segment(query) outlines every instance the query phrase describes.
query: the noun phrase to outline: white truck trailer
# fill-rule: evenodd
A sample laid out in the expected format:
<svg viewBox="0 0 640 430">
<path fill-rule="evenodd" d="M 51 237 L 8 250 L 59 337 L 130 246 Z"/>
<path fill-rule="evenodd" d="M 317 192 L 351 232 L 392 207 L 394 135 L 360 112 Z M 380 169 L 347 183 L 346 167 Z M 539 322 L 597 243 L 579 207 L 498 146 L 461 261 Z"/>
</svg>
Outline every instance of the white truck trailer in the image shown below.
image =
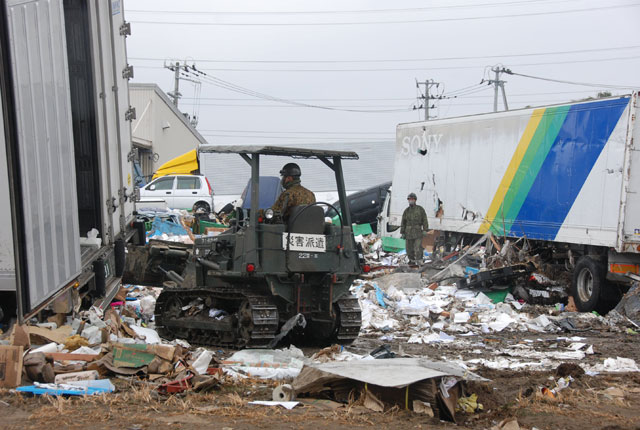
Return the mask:
<svg viewBox="0 0 640 430">
<path fill-rule="evenodd" d="M 619 298 L 619 285 L 627 272 L 638 274 L 640 266 L 640 130 L 638 93 L 629 95 L 567 104 L 398 125 L 392 190 L 394 196 L 387 205 L 384 220 L 391 226 L 399 226 L 408 194 L 414 191 L 427 213 L 431 228 L 445 232 L 450 236 L 491 232 L 499 237 L 530 238 L 545 254 L 573 270 L 572 293 L 580 310 L 589 311 L 602 301 Z"/>
<path fill-rule="evenodd" d="M 0 0 L 0 84 L 1 107 L 0 140 L 3 148 L 0 152 L 0 224 L 0 303 L 7 314 L 16 311 L 12 296 L 17 293 L 18 316 L 27 316 L 52 302 L 61 311 L 68 311 L 70 291 L 82 297 L 90 291 L 107 298 L 115 293 L 124 267 L 125 242 L 131 238 L 134 207 L 130 121 L 136 113 L 129 106 L 128 82 L 133 70 L 127 65 L 125 41 L 130 29 L 123 16 L 122 0 Z M 86 236 L 94 229 L 98 231 L 97 239 Z"/>
</svg>

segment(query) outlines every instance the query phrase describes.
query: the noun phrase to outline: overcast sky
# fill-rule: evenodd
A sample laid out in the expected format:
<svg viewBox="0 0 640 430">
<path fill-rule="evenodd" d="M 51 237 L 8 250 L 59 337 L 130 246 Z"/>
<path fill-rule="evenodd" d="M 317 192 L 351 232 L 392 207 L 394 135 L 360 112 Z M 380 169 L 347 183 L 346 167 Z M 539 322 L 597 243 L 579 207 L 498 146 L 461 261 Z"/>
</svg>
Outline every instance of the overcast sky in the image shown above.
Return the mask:
<svg viewBox="0 0 640 430">
<path fill-rule="evenodd" d="M 294 143 L 363 142 L 392 144 L 397 123 L 420 120 L 425 112 L 410 110 L 416 103 L 416 81 L 432 79 L 442 84 L 433 93 L 460 97 L 436 101 L 432 114 L 440 118 L 488 112 L 493 110 L 493 89 L 479 82 L 492 77 L 487 69 L 499 63 L 517 73 L 576 82 L 640 87 L 640 0 L 446 0 L 424 1 L 413 0 L 285 1 L 125 0 L 125 18 L 132 23 L 132 34 L 128 39 L 129 62 L 135 66 L 135 82 L 155 82 L 165 91 L 173 90 L 173 73 L 162 66 L 166 60 L 184 60 L 208 74 L 202 78 L 198 129 L 210 143 Z M 517 76 L 503 76 L 510 109 L 563 102 L 593 95 L 602 88 L 555 83 Z M 269 101 L 220 87 L 230 85 L 303 104 L 369 112 L 356 112 L 303 107 Z M 192 114 L 195 100 L 194 84 L 182 80 L 180 109 Z M 614 95 L 630 91 L 613 88 Z"/>
</svg>

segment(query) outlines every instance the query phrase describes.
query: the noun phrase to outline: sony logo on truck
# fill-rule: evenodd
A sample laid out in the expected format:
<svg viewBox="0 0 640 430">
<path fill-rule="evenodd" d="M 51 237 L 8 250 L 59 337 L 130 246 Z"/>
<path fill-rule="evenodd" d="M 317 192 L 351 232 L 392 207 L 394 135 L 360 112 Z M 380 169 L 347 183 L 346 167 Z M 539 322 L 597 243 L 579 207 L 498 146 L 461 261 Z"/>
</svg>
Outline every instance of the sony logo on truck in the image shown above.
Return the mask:
<svg viewBox="0 0 640 430">
<path fill-rule="evenodd" d="M 428 152 L 432 150 L 437 151 L 441 140 L 444 134 L 428 134 L 426 127 L 423 127 L 422 133 L 411 136 L 405 136 L 402 138 L 401 149 L 401 155 L 405 156 L 412 155 L 417 155 L 421 152 Z"/>
<path fill-rule="evenodd" d="M 0 219 L 3 226 L 0 236 L 0 292 L 4 306 L 11 301 L 7 296 L 15 293 L 18 279 L 18 312 L 26 315 L 38 309 L 63 290 L 106 297 L 116 291 L 124 265 L 124 243 L 131 238 L 134 205 L 133 194 L 130 120 L 135 116 L 129 105 L 128 82 L 133 70 L 127 65 L 125 42 L 130 27 L 124 20 L 121 1 L 82 0 L 0 0 L 0 85 L 3 126 L 0 130 L 2 145 L 0 192 L 3 201 L 13 203 L 0 205 Z M 56 304 L 70 306 L 71 300 L 57 300 Z"/>
<path fill-rule="evenodd" d="M 449 235 L 481 235 L 490 231 L 497 236 L 525 237 L 554 252 L 573 272 L 572 294 L 581 310 L 592 310 L 601 301 L 618 297 L 617 284 L 626 280 L 624 274 L 640 272 L 640 143 L 638 94 L 553 106 L 414 123 L 399 124 L 397 134 L 393 184 L 393 195 L 402 197 L 391 200 L 386 219 L 390 225 L 398 225 L 406 205 L 404 196 L 413 191 L 430 218 L 430 226 Z"/>
</svg>

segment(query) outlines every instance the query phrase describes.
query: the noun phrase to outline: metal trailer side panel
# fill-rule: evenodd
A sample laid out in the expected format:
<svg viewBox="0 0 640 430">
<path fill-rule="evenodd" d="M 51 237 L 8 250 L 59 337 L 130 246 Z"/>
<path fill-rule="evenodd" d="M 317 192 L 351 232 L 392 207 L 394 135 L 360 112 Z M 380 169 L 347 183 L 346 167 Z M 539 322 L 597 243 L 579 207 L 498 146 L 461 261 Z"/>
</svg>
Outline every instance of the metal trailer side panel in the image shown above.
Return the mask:
<svg viewBox="0 0 640 430">
<path fill-rule="evenodd" d="M 632 97 L 629 132 L 627 138 L 625 166 L 623 171 L 625 188 L 623 191 L 625 199 L 625 204 L 621 226 L 619 252 L 639 252 L 640 242 L 640 120 L 637 115 L 640 114 L 640 102 L 638 93 L 634 93 Z"/>
<path fill-rule="evenodd" d="M 14 79 L 21 172 L 21 184 L 26 198 L 24 202 L 26 247 L 29 285 L 27 308 L 32 309 L 47 299 L 78 276 L 81 270 L 73 140 L 63 7 L 63 0 L 35 0 L 29 1 L 9 0 L 8 7 L 11 59 Z"/>
<path fill-rule="evenodd" d="M 0 205 L 0 223 L 4 227 L 0 229 L 0 291 L 15 291 L 16 287 L 14 254 L 13 241 L 13 229 L 11 213 L 11 207 L 6 202 L 10 202 L 10 195 L 7 171 L 7 164 L 3 106 L 0 102 L 0 166 L 3 166 L 0 175 L 0 202 L 5 202 L 4 204 Z"/>
<path fill-rule="evenodd" d="M 621 200 L 625 197 L 623 172 L 629 121 L 630 105 L 627 101 L 617 123 L 611 132 L 607 141 L 593 165 L 554 239 L 559 242 L 600 245 L 608 246 L 617 248 L 619 219 L 622 213 Z M 585 152 L 590 150 L 587 145 L 592 145 L 597 151 L 598 145 L 597 141 L 589 144 L 586 140 L 580 143 L 586 146 L 581 149 L 575 149 L 574 153 L 580 151 Z M 607 109 L 590 111 L 593 115 L 605 118 Z M 586 129 L 585 132 L 591 135 L 598 135 L 595 131 Z M 574 174 L 581 167 L 577 165 L 570 174 Z M 558 184 L 563 184 L 562 180 L 558 179 Z M 580 163 L 587 163 L 582 159 Z M 572 161 L 569 165 L 576 163 Z"/>
<path fill-rule="evenodd" d="M 470 233 L 483 233 L 491 229 L 495 234 L 543 240 L 555 240 L 574 243 L 615 247 L 616 242 L 624 150 L 629 104 L 629 96 L 589 102 L 417 123 L 398 125 L 393 190 L 396 198 L 392 199 L 391 224 L 398 225 L 405 206 L 405 197 L 410 191 L 418 194 L 419 204 L 424 205 L 432 227 L 440 230 Z M 611 205 L 611 195 L 615 196 Z"/>
<path fill-rule="evenodd" d="M 93 0 L 89 3 L 93 50 L 97 107 L 99 151 L 102 177 L 102 190 L 105 197 L 103 204 L 103 230 L 101 234 L 104 244 L 111 244 L 123 231 L 126 221 L 131 218 L 134 204 L 129 201 L 123 205 L 126 182 L 132 183 L 132 162 L 128 161 L 128 155 L 131 148 L 130 122 L 125 119 L 126 111 L 121 110 L 124 104 L 128 105 L 128 81 L 122 77 L 122 70 L 118 70 L 118 63 L 127 56 L 124 47 L 124 37 L 118 31 L 113 35 L 112 13 L 112 4 L 117 3 L 113 10 L 121 15 L 121 1 L 108 2 Z M 132 185 L 126 189 L 133 190 Z M 120 42 L 113 45 L 116 40 Z"/>
<path fill-rule="evenodd" d="M 111 0 L 111 29 L 112 49 L 114 73 L 118 114 L 119 138 L 119 168 L 120 188 L 121 192 L 119 193 L 121 210 L 120 215 L 120 225 L 121 231 L 125 231 L 125 225 L 128 225 L 133 217 L 134 203 L 133 192 L 135 188 L 133 181 L 133 165 L 132 148 L 131 117 L 134 113 L 130 108 L 128 79 L 133 76 L 133 69 L 127 64 L 126 38 L 128 33 L 124 16 L 124 9 L 123 0 Z"/>
</svg>

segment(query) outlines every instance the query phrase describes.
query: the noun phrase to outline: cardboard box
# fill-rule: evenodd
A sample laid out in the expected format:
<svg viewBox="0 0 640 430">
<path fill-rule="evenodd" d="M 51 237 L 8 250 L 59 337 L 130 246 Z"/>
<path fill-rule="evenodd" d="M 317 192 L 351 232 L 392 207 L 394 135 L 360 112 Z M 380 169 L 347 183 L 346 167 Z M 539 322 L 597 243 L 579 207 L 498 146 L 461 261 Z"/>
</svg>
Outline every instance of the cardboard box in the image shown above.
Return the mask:
<svg viewBox="0 0 640 430">
<path fill-rule="evenodd" d="M 119 367 L 137 368 L 149 365 L 155 361 L 166 361 L 169 365 L 169 372 L 175 353 L 175 347 L 168 345 L 127 344 L 115 344 L 113 351 L 113 365 Z"/>
<path fill-rule="evenodd" d="M 137 368 L 149 365 L 155 357 L 154 353 L 150 351 L 146 344 L 120 344 L 114 345 L 113 354 L 113 366 L 120 367 Z"/>
<path fill-rule="evenodd" d="M 9 338 L 10 344 L 14 346 L 23 346 L 26 350 L 31 346 L 29 332 L 29 327 L 25 325 L 14 324 L 14 325 Z"/>
<path fill-rule="evenodd" d="M 427 252 L 432 253 L 433 251 L 436 239 L 440 233 L 440 231 L 432 230 L 428 230 L 427 235 L 423 237 L 421 245 Z"/>
<path fill-rule="evenodd" d="M 15 388 L 21 384 L 23 363 L 23 346 L 0 346 L 0 388 Z"/>
</svg>

